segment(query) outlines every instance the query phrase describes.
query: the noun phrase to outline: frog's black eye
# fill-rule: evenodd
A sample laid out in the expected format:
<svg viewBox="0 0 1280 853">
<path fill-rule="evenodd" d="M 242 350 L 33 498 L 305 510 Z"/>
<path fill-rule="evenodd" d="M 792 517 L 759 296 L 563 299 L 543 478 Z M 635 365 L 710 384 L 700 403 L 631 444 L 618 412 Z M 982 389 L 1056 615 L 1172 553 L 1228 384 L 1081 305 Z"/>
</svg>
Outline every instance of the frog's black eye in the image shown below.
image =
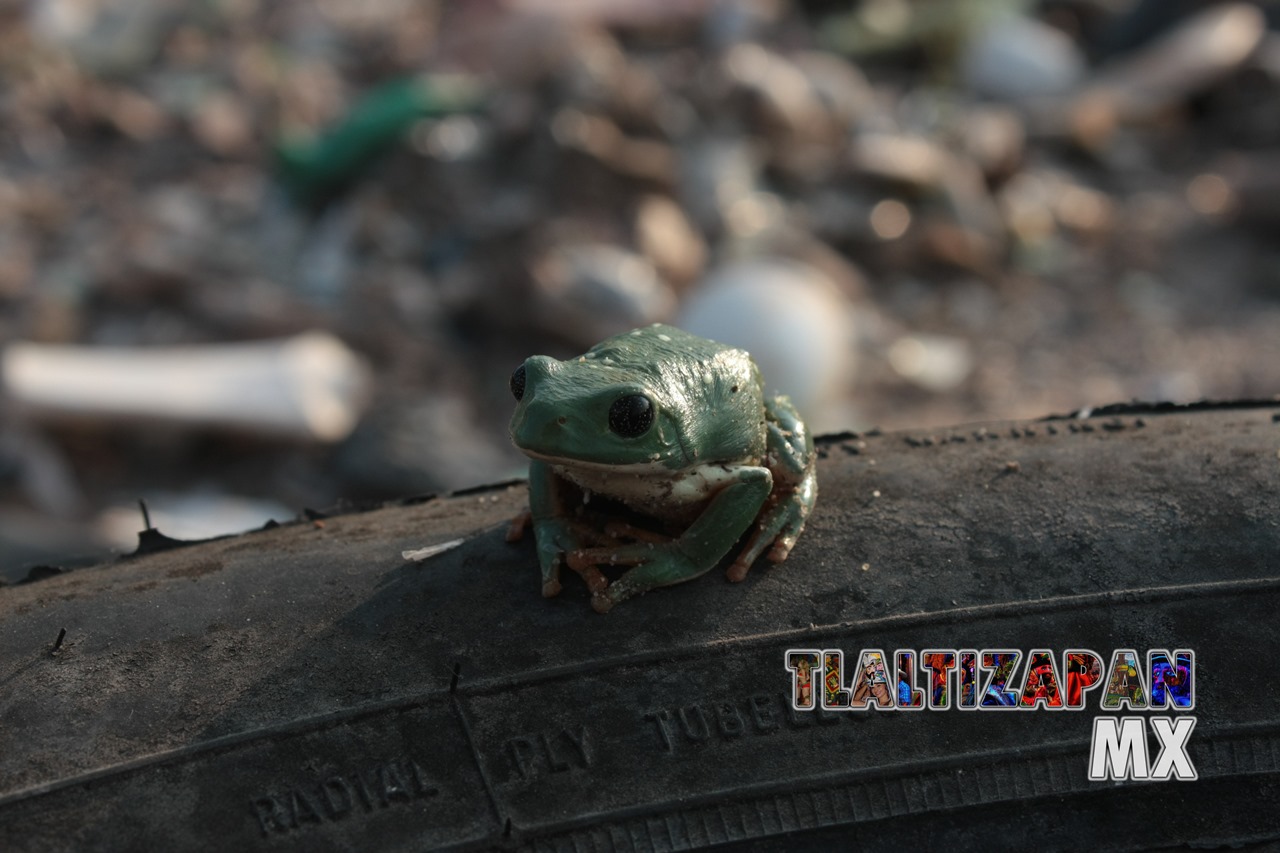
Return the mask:
<svg viewBox="0 0 1280 853">
<path fill-rule="evenodd" d="M 510 378 L 510 388 L 515 400 L 520 401 L 524 394 L 526 378 L 526 372 L 525 367 L 523 364 L 515 369 Z"/>
<path fill-rule="evenodd" d="M 609 412 L 609 426 L 613 432 L 625 438 L 633 438 L 644 434 L 652 425 L 654 417 L 654 406 L 648 398 L 638 393 L 620 398 L 613 403 Z"/>
</svg>

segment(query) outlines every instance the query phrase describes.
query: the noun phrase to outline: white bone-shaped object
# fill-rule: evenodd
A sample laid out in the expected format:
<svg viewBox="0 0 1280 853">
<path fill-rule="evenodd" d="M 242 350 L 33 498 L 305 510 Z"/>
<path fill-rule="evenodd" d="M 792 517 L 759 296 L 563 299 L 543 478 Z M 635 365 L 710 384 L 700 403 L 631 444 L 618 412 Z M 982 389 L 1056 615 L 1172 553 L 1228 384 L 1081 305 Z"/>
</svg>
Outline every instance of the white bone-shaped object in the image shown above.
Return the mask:
<svg viewBox="0 0 1280 853">
<path fill-rule="evenodd" d="M 158 348 L 128 348 L 12 343 L 0 354 L 0 372 L 8 402 L 35 416 L 74 416 L 91 418 L 144 419 L 229 427 L 323 441 L 338 441 L 352 432 L 369 397 L 371 374 L 366 362 L 333 335 L 313 331 L 284 340 Z"/>
</svg>

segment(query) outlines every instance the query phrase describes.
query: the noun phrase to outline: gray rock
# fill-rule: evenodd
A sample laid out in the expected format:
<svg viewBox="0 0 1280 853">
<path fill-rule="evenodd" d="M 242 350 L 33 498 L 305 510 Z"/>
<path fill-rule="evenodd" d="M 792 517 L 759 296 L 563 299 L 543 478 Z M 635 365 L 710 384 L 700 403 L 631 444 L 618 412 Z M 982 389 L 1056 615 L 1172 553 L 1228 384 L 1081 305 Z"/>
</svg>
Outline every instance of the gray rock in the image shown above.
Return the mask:
<svg viewBox="0 0 1280 853">
<path fill-rule="evenodd" d="M 978 95 L 1004 101 L 1018 101 L 1068 92 L 1083 78 L 1086 68 L 1084 58 L 1071 39 L 1059 30 L 1030 18 L 1014 16 L 1000 19 L 981 29 L 967 46 L 961 60 L 961 72 L 966 86 Z"/>
<path fill-rule="evenodd" d="M 541 325 L 586 346 L 628 329 L 668 319 L 675 308 L 676 300 L 671 287 L 658 276 L 653 266 L 646 258 L 615 246 L 600 244 L 556 245 L 536 260 L 531 271 L 535 286 L 533 303 L 535 313 Z"/>
</svg>

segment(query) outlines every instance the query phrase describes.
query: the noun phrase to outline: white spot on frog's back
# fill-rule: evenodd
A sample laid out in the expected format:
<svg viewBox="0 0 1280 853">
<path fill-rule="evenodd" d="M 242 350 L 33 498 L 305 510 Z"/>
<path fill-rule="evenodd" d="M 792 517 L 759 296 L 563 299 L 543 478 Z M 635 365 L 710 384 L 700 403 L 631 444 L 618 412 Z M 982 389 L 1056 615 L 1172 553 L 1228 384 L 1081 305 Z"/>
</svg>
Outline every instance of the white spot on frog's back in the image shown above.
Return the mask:
<svg viewBox="0 0 1280 853">
<path fill-rule="evenodd" d="M 670 342 L 672 340 L 671 337 L 665 334 L 659 334 L 657 337 L 662 341 L 666 342 Z"/>
</svg>

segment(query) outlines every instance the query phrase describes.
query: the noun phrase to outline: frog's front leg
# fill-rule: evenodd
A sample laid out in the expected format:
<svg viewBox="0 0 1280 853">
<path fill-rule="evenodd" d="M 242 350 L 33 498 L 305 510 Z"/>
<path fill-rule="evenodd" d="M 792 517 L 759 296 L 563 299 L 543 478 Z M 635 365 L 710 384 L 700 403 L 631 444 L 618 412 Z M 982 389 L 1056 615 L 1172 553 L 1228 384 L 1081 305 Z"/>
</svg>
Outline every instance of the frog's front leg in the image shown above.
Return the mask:
<svg viewBox="0 0 1280 853">
<path fill-rule="evenodd" d="M 530 512 L 542 578 L 542 593 L 544 597 L 553 597 L 561 592 L 560 571 L 564 554 L 582 549 L 584 541 L 570 516 L 570 486 L 543 462 L 535 460 L 530 463 L 529 476 L 529 490 Z"/>
<path fill-rule="evenodd" d="M 767 462 L 774 475 L 774 485 L 768 508 L 762 514 L 757 528 L 726 573 L 728 580 L 742 581 L 759 555 L 772 544 L 768 557 L 774 563 L 785 560 L 803 528 L 817 497 L 816 456 L 812 437 L 787 397 L 783 396 L 766 401 L 767 443 Z"/>
<path fill-rule="evenodd" d="M 708 571 L 720 561 L 760 512 L 773 487 L 772 473 L 765 467 L 743 466 L 737 470 L 735 480 L 718 491 L 705 509 L 680 537 L 666 543 L 643 542 L 619 547 L 582 549 L 569 555 L 570 564 L 576 568 L 591 565 L 629 565 L 633 567 L 606 588 L 593 590 L 592 605 L 599 612 L 606 612 L 619 602 L 658 587 L 671 585 L 692 579 Z"/>
</svg>

